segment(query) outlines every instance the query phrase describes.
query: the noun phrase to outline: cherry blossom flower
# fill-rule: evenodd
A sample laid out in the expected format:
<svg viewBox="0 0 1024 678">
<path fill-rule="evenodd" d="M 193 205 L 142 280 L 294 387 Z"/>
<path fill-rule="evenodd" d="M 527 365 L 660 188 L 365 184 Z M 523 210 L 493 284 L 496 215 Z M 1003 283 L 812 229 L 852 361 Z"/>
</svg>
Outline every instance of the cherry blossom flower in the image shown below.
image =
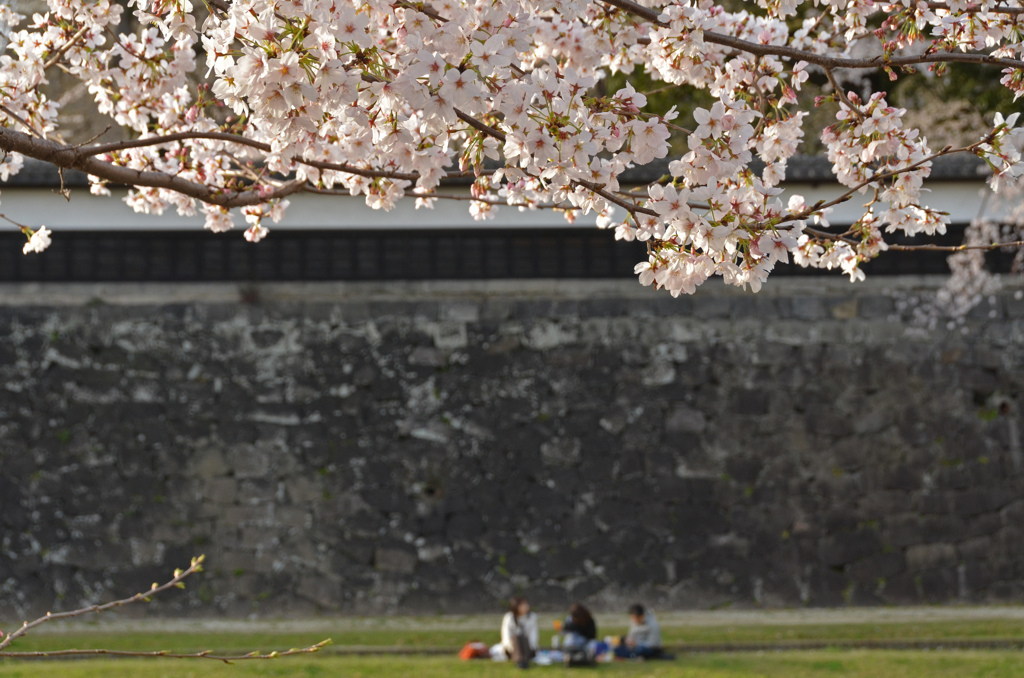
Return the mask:
<svg viewBox="0 0 1024 678">
<path fill-rule="evenodd" d="M 786 179 L 789 160 L 799 152 L 810 116 L 798 107 L 804 85 L 837 57 L 873 70 L 882 61 L 905 64 L 891 77 L 916 77 L 903 71 L 976 52 L 998 62 L 992 77 L 1020 97 L 1024 90 L 1018 17 L 995 3 L 834 0 L 758 0 L 759 10 L 731 9 L 709 0 L 629 2 L 608 6 L 573 0 L 440 0 L 428 8 L 390 0 L 318 2 L 235 0 L 196 25 L 192 0 L 140 0 L 131 6 L 142 27 L 126 30 L 120 3 L 50 0 L 47 13 L 28 18 L 0 5 L 8 45 L 0 60 L 0 83 L 5 100 L 0 181 L 19 172 L 24 154 L 52 159 L 50 144 L 67 144 L 62 157 L 92 157 L 90 190 L 101 195 L 132 171 L 146 177 L 124 199 L 137 212 L 202 214 L 208 230 L 228 231 L 239 209 L 249 225 L 244 236 L 253 242 L 266 236 L 265 219 L 280 220 L 292 192 L 324 190 L 360 196 L 374 209 L 389 209 L 410 196 L 427 209 L 447 175 L 475 176 L 469 209 L 474 219 L 493 219 L 503 201 L 524 210 L 556 205 L 571 220 L 593 211 L 617 239 L 647 241 L 649 257 L 636 268 L 641 281 L 675 294 L 691 293 L 713 274 L 741 288 L 760 289 L 778 261 L 838 270 L 854 279 L 863 278 L 862 264 L 886 250 L 885 233 L 925 239 L 944 232 L 948 220 L 926 203 L 932 159 L 953 150 L 935 151 L 884 93 L 835 91 L 819 101 L 836 117 L 819 135 L 848 200 L 865 193 L 870 205 L 845 233 L 830 226 L 827 213 L 835 204 L 810 205 L 795 196 L 784 205 L 775 188 Z M 127 142 L 84 156 L 80 140 L 63 140 L 61 101 L 49 98 L 50 67 L 57 67 L 79 82 Z M 990 186 L 1008 195 L 1024 182 L 1023 135 L 1015 115 L 997 117 L 964 152 L 981 156 L 992 169 Z M 631 76 L 641 71 L 662 84 L 690 86 L 708 92 L 715 102 L 694 112 L 695 129 L 680 132 L 674 110 L 657 116 Z M 669 177 L 640 191 L 621 192 L 620 177 L 627 168 L 667 157 L 674 143 L 685 149 L 668 163 Z M 594 86 L 610 73 L 626 74 L 626 84 L 606 95 Z M 40 252 L 49 242 L 48 228 L 31 233 L 25 252 Z M 197 45 L 206 54 L 202 70 L 196 62 Z M 815 15 L 797 21 L 803 6 Z M 755 154 L 764 168 L 752 169 Z"/>
<path fill-rule="evenodd" d="M 41 253 L 51 245 L 51 231 L 45 226 L 41 226 L 31 234 L 28 241 L 23 247 L 23 252 L 27 254 L 32 252 Z"/>
</svg>

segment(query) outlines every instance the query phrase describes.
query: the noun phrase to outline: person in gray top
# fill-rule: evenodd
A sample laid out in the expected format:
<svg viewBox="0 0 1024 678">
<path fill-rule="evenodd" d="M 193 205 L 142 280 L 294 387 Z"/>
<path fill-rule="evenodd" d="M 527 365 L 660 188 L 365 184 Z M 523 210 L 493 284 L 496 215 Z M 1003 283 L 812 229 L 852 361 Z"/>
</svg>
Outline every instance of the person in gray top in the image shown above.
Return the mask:
<svg viewBox="0 0 1024 678">
<path fill-rule="evenodd" d="M 633 604 L 628 610 L 631 621 L 627 635 L 623 639 L 619 646 L 615 648 L 615 655 L 622 658 L 639 659 L 645 659 L 668 658 L 662 647 L 661 632 L 660 627 L 652 613 L 639 604 Z"/>
</svg>

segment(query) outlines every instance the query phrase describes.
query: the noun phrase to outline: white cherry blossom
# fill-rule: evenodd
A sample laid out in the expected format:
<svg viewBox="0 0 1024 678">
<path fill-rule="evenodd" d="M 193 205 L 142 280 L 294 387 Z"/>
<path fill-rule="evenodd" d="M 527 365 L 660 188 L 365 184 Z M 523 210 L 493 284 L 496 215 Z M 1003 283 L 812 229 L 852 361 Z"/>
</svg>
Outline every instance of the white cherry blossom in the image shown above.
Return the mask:
<svg viewBox="0 0 1024 678">
<path fill-rule="evenodd" d="M 617 239 L 647 241 L 650 256 L 636 268 L 642 283 L 690 294 L 712 274 L 756 292 L 779 261 L 839 270 L 854 280 L 864 277 L 860 265 L 886 251 L 889 232 L 924 240 L 944 232 L 948 218 L 928 206 L 925 186 L 935 157 L 952 152 L 977 154 L 992 167 L 991 187 L 1012 192 L 1024 181 L 1023 135 L 1015 114 L 997 117 L 972 146 L 935 150 L 883 93 L 833 91 L 818 102 L 835 120 L 824 129 L 804 130 L 812 116 L 800 108 L 801 90 L 813 79 L 838 85 L 831 70 L 838 62 L 859 73 L 883 68 L 897 79 L 955 60 L 985 60 L 993 78 L 1019 97 L 1024 91 L 1024 62 L 1015 3 L 934 3 L 870 0 L 757 0 L 757 8 L 731 10 L 710 0 L 609 0 L 444 0 L 414 5 L 398 0 L 316 2 L 249 0 L 213 3 L 201 23 L 191 0 L 137 0 L 131 7 L 142 27 L 125 31 L 121 6 L 108 1 L 48 0 L 48 12 L 27 18 L 0 4 L 8 44 L 0 60 L 0 89 L 3 93 L 0 181 L 18 173 L 25 155 L 87 172 L 92 192 L 103 195 L 108 184 L 130 184 L 127 206 L 144 213 L 204 214 L 206 229 L 230 231 L 239 210 L 249 226 L 243 236 L 254 243 L 268 236 L 263 221 L 280 219 L 292 194 L 314 191 L 360 196 L 373 208 L 385 210 L 410 197 L 427 209 L 445 196 L 437 191 L 446 177 L 473 177 L 469 210 L 475 219 L 494 219 L 502 202 L 521 210 L 557 207 L 571 220 L 593 211 Z M 795 197 L 783 204 L 776 191 L 807 134 L 822 139 L 837 180 L 847 191 L 841 199 L 813 206 Z M 74 138 L 62 128 L 61 99 L 49 82 L 58 67 L 81 84 L 123 141 L 107 143 Z M 674 109 L 660 116 L 634 76 L 642 72 L 656 81 L 653 90 L 681 85 L 708 91 L 714 103 L 694 110 L 692 130 L 685 130 Z M 639 191 L 621 189 L 623 171 L 669 157 L 669 176 Z M 868 201 L 861 217 L 845 230 L 829 225 L 828 210 L 854 198 Z M 49 242 L 49 229 L 33 230 L 25 252 L 40 252 Z M 604 92 L 610 74 L 625 74 L 626 84 Z"/>
</svg>

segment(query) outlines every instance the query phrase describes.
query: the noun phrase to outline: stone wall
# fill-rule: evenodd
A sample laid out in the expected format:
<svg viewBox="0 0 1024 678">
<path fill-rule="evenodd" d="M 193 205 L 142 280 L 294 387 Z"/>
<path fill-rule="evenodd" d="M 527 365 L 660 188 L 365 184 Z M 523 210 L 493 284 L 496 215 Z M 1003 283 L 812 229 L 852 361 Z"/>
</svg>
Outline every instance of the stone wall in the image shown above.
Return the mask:
<svg viewBox="0 0 1024 678">
<path fill-rule="evenodd" d="M 934 286 L 934 280 L 875 280 L 856 286 L 834 279 L 775 279 L 756 297 L 711 284 L 691 298 L 672 299 L 631 283 L 520 283 L 405 285 L 9 287 L 0 290 L 0 591 L 5 617 L 62 609 L 144 588 L 205 551 L 209 570 L 185 592 L 155 601 L 148 613 L 214 615 L 487 611 L 516 591 L 545 609 L 580 598 L 600 609 L 639 599 L 663 608 L 946 602 L 1024 601 L 1024 479 L 1020 427 L 1024 365 L 1024 302 L 1012 290 L 983 304 L 962 327 L 930 329 L 900 319 L 907 299 Z"/>
</svg>

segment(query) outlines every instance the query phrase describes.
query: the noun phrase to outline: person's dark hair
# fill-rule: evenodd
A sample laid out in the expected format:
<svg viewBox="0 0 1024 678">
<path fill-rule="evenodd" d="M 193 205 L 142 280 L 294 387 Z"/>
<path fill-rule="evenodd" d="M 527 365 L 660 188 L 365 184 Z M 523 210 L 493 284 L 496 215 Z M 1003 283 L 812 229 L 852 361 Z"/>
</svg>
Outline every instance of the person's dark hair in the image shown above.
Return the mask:
<svg viewBox="0 0 1024 678">
<path fill-rule="evenodd" d="M 519 618 L 519 608 L 522 603 L 527 601 L 524 597 L 518 596 L 513 596 L 509 601 L 509 610 L 515 618 Z"/>
<path fill-rule="evenodd" d="M 643 617 L 645 616 L 645 611 L 644 607 L 640 604 L 634 604 L 629 606 L 628 610 L 628 614 L 632 616 Z"/>
<path fill-rule="evenodd" d="M 570 604 L 569 610 L 568 610 L 572 623 L 578 627 L 584 627 L 593 622 L 593 617 L 587 608 L 581 604 L 577 603 Z"/>
</svg>

